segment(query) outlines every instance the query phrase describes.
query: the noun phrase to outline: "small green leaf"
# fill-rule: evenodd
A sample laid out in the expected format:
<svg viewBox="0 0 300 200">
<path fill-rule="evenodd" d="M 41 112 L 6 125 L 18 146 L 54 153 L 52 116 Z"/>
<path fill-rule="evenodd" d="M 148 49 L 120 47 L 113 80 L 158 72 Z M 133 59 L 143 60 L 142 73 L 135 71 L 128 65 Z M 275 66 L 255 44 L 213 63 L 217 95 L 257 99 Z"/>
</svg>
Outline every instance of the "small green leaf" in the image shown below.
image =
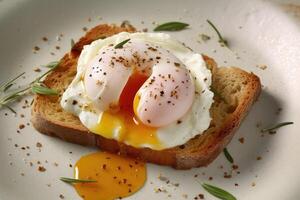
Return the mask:
<svg viewBox="0 0 300 200">
<path fill-rule="evenodd" d="M 57 67 L 59 63 L 59 61 L 53 61 L 45 65 L 43 65 L 41 66 L 49 68 L 53 69 Z"/>
<path fill-rule="evenodd" d="M 115 49 L 122 48 L 123 48 L 123 45 L 130 41 L 130 39 L 126 39 L 128 40 L 125 40 L 121 42 L 114 46 L 116 47 L 114 47 Z"/>
<path fill-rule="evenodd" d="M 61 177 L 60 180 L 64 182 L 69 184 L 80 183 L 93 183 L 97 182 L 96 180 L 88 179 L 78 179 L 63 177 Z"/>
<path fill-rule="evenodd" d="M 158 26 L 153 30 L 155 31 L 177 31 L 182 30 L 189 26 L 189 24 L 180 22 L 169 22 L 162 24 Z"/>
<path fill-rule="evenodd" d="M 46 87 L 36 84 L 34 85 L 33 85 L 31 89 L 32 89 L 32 92 L 36 94 L 49 95 L 58 95 L 58 92 L 50 88 Z"/>
<path fill-rule="evenodd" d="M 1 83 L 0 90 L 4 92 L 6 91 L 13 85 L 14 81 L 21 77 L 21 76 L 25 74 L 25 72 L 22 73 L 18 75 L 12 79 L 2 84 Z"/>
<path fill-rule="evenodd" d="M 216 197 L 222 200 L 237 200 L 233 195 L 226 191 L 220 188 L 209 184 L 203 183 L 202 186 L 207 192 Z"/>
<path fill-rule="evenodd" d="M 224 148 L 223 152 L 227 160 L 231 163 L 235 162 L 234 161 L 234 160 L 228 151 L 227 148 Z"/>
<path fill-rule="evenodd" d="M 261 130 L 261 132 L 269 132 L 270 134 L 274 134 L 274 130 L 275 130 L 281 127 L 288 125 L 294 124 L 294 122 L 283 122 L 281 123 L 280 123 L 271 127 L 267 128 Z"/>
</svg>

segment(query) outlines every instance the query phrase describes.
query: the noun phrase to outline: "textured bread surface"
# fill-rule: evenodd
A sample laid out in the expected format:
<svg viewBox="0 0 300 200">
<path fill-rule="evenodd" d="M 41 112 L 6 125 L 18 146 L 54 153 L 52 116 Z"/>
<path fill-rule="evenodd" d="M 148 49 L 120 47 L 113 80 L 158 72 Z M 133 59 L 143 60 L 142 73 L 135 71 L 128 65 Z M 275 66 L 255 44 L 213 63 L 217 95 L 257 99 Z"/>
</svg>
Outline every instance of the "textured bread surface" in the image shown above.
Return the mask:
<svg viewBox="0 0 300 200">
<path fill-rule="evenodd" d="M 74 45 L 70 52 L 65 55 L 61 60 L 59 66 L 45 78 L 44 84 L 51 88 L 55 89 L 61 94 L 57 96 L 36 95 L 32 109 L 32 122 L 34 127 L 41 133 L 57 137 L 69 142 L 89 146 L 96 146 L 103 150 L 128 156 L 148 162 L 171 166 L 178 169 L 187 169 L 195 167 L 205 166 L 212 162 L 230 141 L 236 130 L 259 95 L 261 88 L 260 80 L 256 75 L 244 71 L 235 67 L 224 67 L 218 68 L 214 60 L 206 56 L 203 56 L 207 66 L 212 72 L 213 76 L 212 81 L 212 90 L 215 94 L 214 98 L 214 102 L 210 110 L 212 120 L 210 126 L 204 133 L 199 135 L 182 145 L 172 148 L 159 151 L 146 148 L 134 148 L 123 143 L 94 134 L 87 130 L 81 123 L 77 117 L 64 111 L 60 105 L 61 96 L 76 74 L 77 61 L 83 46 L 89 44 L 93 41 L 100 38 L 104 38 L 123 31 L 132 32 L 136 30 L 131 26 L 125 26 L 107 25 L 105 24 L 97 26 L 92 29 Z"/>
</svg>

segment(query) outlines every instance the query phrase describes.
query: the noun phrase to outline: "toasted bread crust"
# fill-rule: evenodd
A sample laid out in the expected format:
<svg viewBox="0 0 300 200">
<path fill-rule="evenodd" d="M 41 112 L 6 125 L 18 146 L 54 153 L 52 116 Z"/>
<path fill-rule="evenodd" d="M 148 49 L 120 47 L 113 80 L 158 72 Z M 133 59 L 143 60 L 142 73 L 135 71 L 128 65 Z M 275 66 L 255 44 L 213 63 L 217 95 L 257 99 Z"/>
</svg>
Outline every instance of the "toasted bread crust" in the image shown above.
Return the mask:
<svg viewBox="0 0 300 200">
<path fill-rule="evenodd" d="M 111 139 L 107 139 L 99 135 L 93 134 L 84 127 L 75 116 L 65 112 L 60 108 L 59 103 L 60 98 L 41 95 L 36 95 L 32 109 L 32 122 L 34 127 L 40 132 L 44 134 L 57 137 L 69 142 L 89 146 L 96 146 L 103 150 L 133 157 L 137 159 L 162 165 L 167 165 L 179 169 L 188 169 L 194 167 L 198 167 L 207 165 L 214 160 L 223 149 L 230 141 L 241 122 L 260 93 L 261 87 L 259 78 L 253 74 L 249 73 L 237 68 L 217 68 L 216 64 L 213 59 L 203 56 L 209 69 L 213 71 L 213 76 L 212 87 L 218 91 L 218 86 L 221 85 L 223 74 L 234 73 L 237 77 L 241 77 L 245 83 L 242 87 L 243 93 L 242 97 L 236 98 L 238 101 L 237 105 L 225 104 L 220 97 L 216 96 L 211 113 L 213 119 L 210 128 L 202 134 L 192 139 L 183 145 L 172 148 L 159 151 L 146 148 L 135 148 Z M 76 70 L 77 60 L 84 45 L 88 44 L 95 40 L 103 37 L 107 37 L 122 31 L 132 32 L 136 31 L 132 26 L 122 27 L 107 25 L 99 25 L 92 29 L 74 45 L 70 53 L 66 54 L 60 62 L 59 67 L 47 76 L 44 82 L 47 86 L 59 90 L 62 94 L 64 89 L 60 87 L 62 81 L 76 75 Z M 228 116 L 222 118 L 214 108 L 220 106 L 230 110 Z M 58 111 L 63 118 L 50 117 Z"/>
</svg>

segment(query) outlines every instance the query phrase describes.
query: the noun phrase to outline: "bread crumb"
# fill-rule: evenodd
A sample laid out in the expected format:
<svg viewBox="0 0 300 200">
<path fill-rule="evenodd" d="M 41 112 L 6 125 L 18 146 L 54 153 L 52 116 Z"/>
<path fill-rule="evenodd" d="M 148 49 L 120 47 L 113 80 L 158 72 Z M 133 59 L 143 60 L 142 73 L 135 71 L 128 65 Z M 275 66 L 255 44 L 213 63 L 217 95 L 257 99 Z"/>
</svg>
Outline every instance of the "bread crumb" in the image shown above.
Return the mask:
<svg viewBox="0 0 300 200">
<path fill-rule="evenodd" d="M 263 70 L 267 69 L 267 65 L 261 64 L 263 65 L 256 65 L 256 67 Z"/>
<path fill-rule="evenodd" d="M 36 147 L 41 148 L 42 146 L 43 145 L 39 142 L 37 142 L 36 145 Z"/>
<path fill-rule="evenodd" d="M 204 42 L 206 42 L 211 39 L 211 37 L 205 34 L 199 34 L 200 39 Z"/>
<path fill-rule="evenodd" d="M 238 139 L 241 144 L 243 144 L 245 140 L 244 137 L 242 137 Z"/>
<path fill-rule="evenodd" d="M 43 172 L 47 171 L 46 170 L 46 168 L 42 166 L 39 166 L 38 169 L 38 171 Z"/>
<path fill-rule="evenodd" d="M 259 156 L 255 159 L 257 160 L 261 160 L 262 158 L 263 157 Z"/>
<path fill-rule="evenodd" d="M 36 46 L 34 46 L 33 49 L 35 51 L 39 51 L 40 49 L 40 47 Z"/>
<path fill-rule="evenodd" d="M 199 194 L 198 196 L 200 199 L 204 199 L 204 195 L 203 194 Z"/>
<path fill-rule="evenodd" d="M 232 165 L 232 169 L 235 170 L 239 168 L 238 165 Z"/>
<path fill-rule="evenodd" d="M 19 127 L 19 129 L 24 129 L 25 127 L 25 125 L 24 124 L 20 124 Z"/>
<path fill-rule="evenodd" d="M 35 72 L 41 72 L 41 69 L 37 67 L 34 67 L 33 70 Z"/>
</svg>

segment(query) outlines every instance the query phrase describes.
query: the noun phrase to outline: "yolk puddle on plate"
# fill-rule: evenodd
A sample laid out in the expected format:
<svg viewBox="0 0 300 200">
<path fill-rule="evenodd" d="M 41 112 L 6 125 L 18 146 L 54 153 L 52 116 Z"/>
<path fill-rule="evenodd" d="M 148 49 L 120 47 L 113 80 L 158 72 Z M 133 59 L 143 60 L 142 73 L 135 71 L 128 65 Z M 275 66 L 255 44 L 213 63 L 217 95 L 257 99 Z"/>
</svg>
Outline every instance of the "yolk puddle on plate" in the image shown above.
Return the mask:
<svg viewBox="0 0 300 200">
<path fill-rule="evenodd" d="M 101 119 L 96 126 L 91 131 L 99 134 L 107 138 L 113 138 L 115 132 L 119 132 L 119 141 L 126 141 L 126 143 L 136 147 L 140 147 L 144 144 L 150 144 L 155 147 L 159 148 L 161 146 L 157 138 L 156 133 L 156 128 L 146 126 L 140 122 L 136 117 L 134 113 L 134 106 L 137 107 L 138 102 L 138 98 L 135 98 L 136 93 L 143 84 L 148 78 L 148 76 L 136 72 L 131 75 L 124 88 L 119 99 L 119 104 L 120 110 L 116 113 L 103 112 Z"/>
<path fill-rule="evenodd" d="M 86 179 L 95 180 L 98 182 L 88 183 L 79 183 L 73 184 L 77 192 L 83 199 L 88 200 L 111 200 L 115 199 L 119 197 L 125 197 L 130 195 L 136 192 L 144 185 L 146 178 L 146 170 L 145 163 L 128 158 L 104 152 L 96 152 L 80 158 L 77 162 L 75 166 L 75 179 Z"/>
</svg>

